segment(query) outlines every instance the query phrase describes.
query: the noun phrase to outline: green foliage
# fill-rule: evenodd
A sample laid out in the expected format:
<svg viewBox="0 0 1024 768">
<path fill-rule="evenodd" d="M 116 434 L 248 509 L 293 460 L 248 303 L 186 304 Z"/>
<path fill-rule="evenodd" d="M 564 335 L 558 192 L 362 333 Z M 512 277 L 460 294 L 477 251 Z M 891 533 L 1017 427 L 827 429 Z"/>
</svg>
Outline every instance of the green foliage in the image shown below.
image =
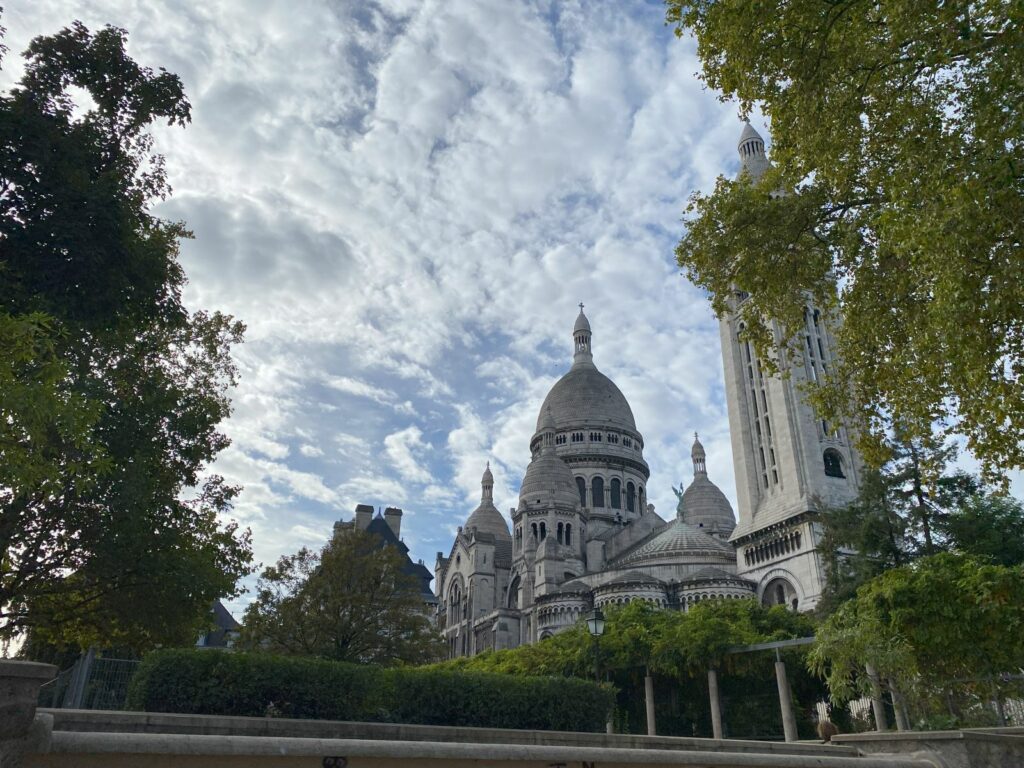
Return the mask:
<svg viewBox="0 0 1024 768">
<path fill-rule="evenodd" d="M 442 662 L 433 668 L 521 676 L 536 674 L 586 677 L 595 674 L 595 655 L 600 676 L 611 680 L 620 690 L 616 706 L 617 728 L 644 732 L 644 677 L 649 670 L 655 678 L 659 733 L 683 735 L 712 735 L 708 715 L 707 670 L 713 666 L 721 669 L 720 684 L 724 695 L 733 694 L 734 703 L 742 700 L 744 693 L 755 687 L 764 693 L 757 706 L 745 708 L 736 703 L 730 732 L 750 737 L 781 731 L 774 691 L 773 655 L 764 653 L 727 654 L 732 646 L 809 636 L 815 631 L 811 616 L 793 613 L 780 606 L 766 608 L 751 600 L 714 600 L 696 604 L 687 613 L 658 609 L 642 601 L 607 608 L 605 631 L 597 643 L 582 623 L 535 644 Z M 809 704 L 825 695 L 820 682 L 805 671 L 801 651 L 787 651 L 791 680 L 795 697 Z"/>
<path fill-rule="evenodd" d="M 237 579 L 252 569 L 248 534 L 218 522 L 238 491 L 204 470 L 229 441 L 216 427 L 231 411 L 227 393 L 237 373 L 228 351 L 241 340 L 242 325 L 221 314 L 191 313 L 180 302 L 185 277 L 178 262 L 178 240 L 188 234 L 181 224 L 154 218 L 148 206 L 168 193 L 161 156 L 153 154 L 148 126 L 161 119 L 181 126 L 190 116 L 178 77 L 140 67 L 125 54 L 125 32 L 109 27 L 93 34 L 77 23 L 54 36 L 34 39 L 27 52 L 26 72 L 19 86 L 0 98 L 0 414 L 0 611 L 0 642 L 29 631 L 38 643 L 59 645 L 122 644 L 137 648 L 193 641 L 214 599 L 234 593 Z M 91 104 L 74 104 L 70 88 L 82 88 Z"/>
<path fill-rule="evenodd" d="M 183 650 L 154 652 L 144 659 L 130 686 L 126 708 L 135 710 L 206 714 L 262 716 L 269 710 L 287 717 L 463 726 L 584 731 L 602 731 L 611 707 L 614 693 L 610 687 L 583 680 L 529 676 L 519 677 L 429 668 L 384 668 L 304 658 L 290 658 L 261 654 Z"/>
<path fill-rule="evenodd" d="M 825 675 L 834 700 L 845 701 L 871 689 L 863 671 L 865 664 L 873 664 L 882 678 L 905 693 L 924 686 L 945 684 L 957 678 L 986 677 L 1024 666 L 1024 565 L 1011 568 L 987 564 L 970 556 L 941 553 L 884 573 L 858 589 L 856 598 L 844 604 L 820 626 L 809 661 L 814 672 Z"/>
<path fill-rule="evenodd" d="M 858 587 L 887 570 L 907 564 L 922 556 L 944 551 L 976 555 L 995 563 L 1012 565 L 1024 562 L 1024 509 L 1019 502 L 982 484 L 978 479 L 961 471 L 947 473 L 947 466 L 955 457 L 955 450 L 934 441 L 890 441 L 890 458 L 881 470 L 866 471 L 858 498 L 846 507 L 822 511 L 823 536 L 820 547 L 825 556 L 827 589 L 818 611 L 826 616 L 855 594 Z"/>
<path fill-rule="evenodd" d="M 444 647 L 427 614 L 417 580 L 402 570 L 406 558 L 393 546 L 383 545 L 378 537 L 360 530 L 341 531 L 318 554 L 304 548 L 294 555 L 281 557 L 276 565 L 265 569 L 256 587 L 256 597 L 247 610 L 239 646 L 277 654 L 317 657 L 329 660 L 379 664 L 424 663 L 440 658 Z"/>
<path fill-rule="evenodd" d="M 973 555 L 998 565 L 1015 566 L 1024 564 L 1024 503 L 1003 493 L 979 493 L 965 499 L 943 522 L 942 531 L 946 544 L 953 551 Z"/>
<path fill-rule="evenodd" d="M 839 359 L 811 397 L 825 419 L 843 418 L 856 429 L 864 456 L 876 466 L 886 458 L 881 439 L 892 423 L 912 438 L 927 438 L 937 422 L 946 434 L 962 433 L 989 478 L 1024 464 L 1024 283 L 1019 278 L 1024 227 L 1024 14 L 1022 3 L 988 0 L 967 3 L 873 2 L 784 2 L 780 0 L 667 0 L 667 22 L 696 37 L 705 82 L 748 113 L 756 103 L 771 120 L 773 166 L 757 181 L 720 179 L 711 195 L 695 194 L 688 210 L 693 217 L 676 253 L 692 281 L 710 292 L 716 313 L 730 311 L 737 289 L 751 294 L 739 311 L 763 360 L 772 361 L 772 317 L 785 329 L 801 328 L 808 293 L 831 317 L 843 317 L 834 334 Z M 782 360 L 784 367 L 800 354 L 794 343 Z"/>
</svg>

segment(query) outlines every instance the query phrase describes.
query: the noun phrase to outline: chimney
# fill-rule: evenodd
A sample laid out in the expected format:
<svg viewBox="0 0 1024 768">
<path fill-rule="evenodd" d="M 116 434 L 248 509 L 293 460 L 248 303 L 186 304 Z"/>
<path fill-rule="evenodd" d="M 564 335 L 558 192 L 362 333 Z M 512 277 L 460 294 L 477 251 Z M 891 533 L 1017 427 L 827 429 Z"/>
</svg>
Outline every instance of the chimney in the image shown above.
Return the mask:
<svg viewBox="0 0 1024 768">
<path fill-rule="evenodd" d="M 357 504 L 355 512 L 355 527 L 359 530 L 366 530 L 372 519 L 374 509 L 371 505 L 361 504 Z"/>
<path fill-rule="evenodd" d="M 384 512 L 384 517 L 385 521 L 394 534 L 397 539 L 400 535 L 401 520 L 403 513 L 401 509 L 392 507 L 387 507 Z"/>
</svg>

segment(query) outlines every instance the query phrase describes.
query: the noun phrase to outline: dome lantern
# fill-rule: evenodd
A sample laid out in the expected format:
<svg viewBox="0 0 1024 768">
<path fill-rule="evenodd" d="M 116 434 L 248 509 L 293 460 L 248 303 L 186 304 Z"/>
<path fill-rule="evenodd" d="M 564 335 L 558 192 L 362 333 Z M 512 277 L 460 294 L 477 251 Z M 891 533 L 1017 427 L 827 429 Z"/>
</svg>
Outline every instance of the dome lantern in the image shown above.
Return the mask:
<svg viewBox="0 0 1024 768">
<path fill-rule="evenodd" d="M 583 311 L 584 307 L 582 301 L 579 305 L 580 311 L 575 323 L 573 331 L 574 347 L 574 365 L 578 363 L 592 362 L 592 344 L 591 339 L 592 335 L 590 323 Z"/>
<path fill-rule="evenodd" d="M 702 474 L 707 475 L 706 464 L 706 454 L 703 446 L 699 440 L 698 433 L 694 433 L 695 438 L 691 452 L 695 475 Z"/>
<path fill-rule="evenodd" d="M 739 140 L 737 149 L 740 157 L 741 167 L 741 174 L 746 173 L 755 183 L 768 167 L 769 163 L 766 156 L 764 140 L 760 135 L 751 125 L 749 120 L 745 120 L 745 124 Z"/>
<path fill-rule="evenodd" d="M 483 474 L 481 484 L 482 491 L 481 498 L 482 502 L 493 502 L 493 488 L 494 480 L 489 465 L 489 460 Z"/>
</svg>

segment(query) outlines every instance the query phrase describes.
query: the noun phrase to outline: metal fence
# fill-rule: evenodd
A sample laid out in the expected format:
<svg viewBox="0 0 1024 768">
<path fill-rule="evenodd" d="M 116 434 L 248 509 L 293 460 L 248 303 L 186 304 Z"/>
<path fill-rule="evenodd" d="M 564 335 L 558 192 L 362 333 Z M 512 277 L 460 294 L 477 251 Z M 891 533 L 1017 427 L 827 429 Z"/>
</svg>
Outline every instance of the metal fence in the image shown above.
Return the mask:
<svg viewBox="0 0 1024 768">
<path fill-rule="evenodd" d="M 93 649 L 79 658 L 72 667 L 60 672 L 55 679 L 41 687 L 39 697 L 39 706 L 51 708 L 98 709 L 117 710 L 123 709 L 129 683 L 140 662 L 136 660 L 103 657 Z"/>
</svg>

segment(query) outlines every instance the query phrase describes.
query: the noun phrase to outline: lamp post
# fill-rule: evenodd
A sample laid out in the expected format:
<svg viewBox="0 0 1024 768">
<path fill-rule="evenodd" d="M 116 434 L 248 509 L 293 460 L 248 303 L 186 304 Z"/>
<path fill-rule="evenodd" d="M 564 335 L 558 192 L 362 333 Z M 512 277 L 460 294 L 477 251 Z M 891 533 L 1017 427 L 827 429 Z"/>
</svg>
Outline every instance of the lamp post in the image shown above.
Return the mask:
<svg viewBox="0 0 1024 768">
<path fill-rule="evenodd" d="M 605 625 L 605 620 L 602 611 L 596 607 L 586 621 L 587 627 L 589 632 L 593 638 L 594 656 L 594 668 L 596 681 L 600 683 L 599 668 L 599 637 L 604 633 Z"/>
</svg>

